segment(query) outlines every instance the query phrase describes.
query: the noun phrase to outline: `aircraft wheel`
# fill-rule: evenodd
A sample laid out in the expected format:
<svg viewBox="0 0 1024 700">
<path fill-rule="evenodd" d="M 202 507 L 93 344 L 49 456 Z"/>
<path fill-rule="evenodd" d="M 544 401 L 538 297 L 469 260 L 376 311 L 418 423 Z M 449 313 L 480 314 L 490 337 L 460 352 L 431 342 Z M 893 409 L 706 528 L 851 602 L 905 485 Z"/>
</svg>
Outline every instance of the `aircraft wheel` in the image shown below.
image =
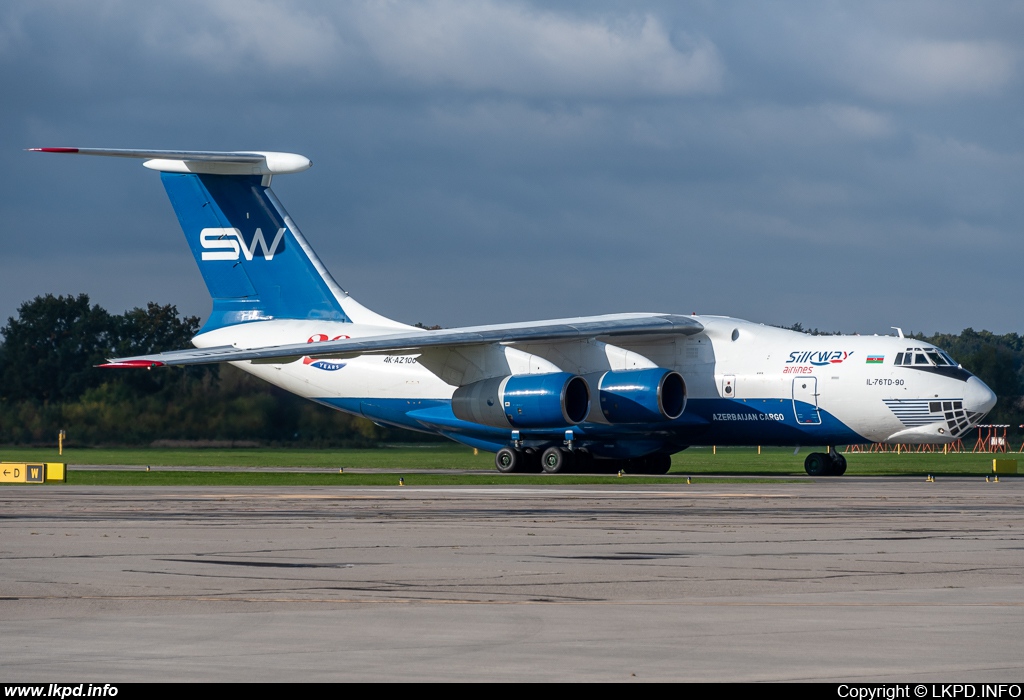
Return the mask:
<svg viewBox="0 0 1024 700">
<path fill-rule="evenodd" d="M 831 461 L 825 453 L 812 453 L 807 456 L 804 466 L 806 473 L 811 476 L 824 476 L 830 473 Z"/>
<path fill-rule="evenodd" d="M 846 473 L 847 465 L 847 459 L 842 455 L 837 453 L 832 456 L 832 465 L 831 474 L 835 476 L 841 476 Z"/>
<path fill-rule="evenodd" d="M 519 451 L 507 447 L 501 449 L 496 453 L 495 462 L 497 470 L 502 473 L 513 473 L 519 471 L 524 461 L 523 456 Z"/>
<path fill-rule="evenodd" d="M 566 450 L 558 447 L 550 447 L 542 454 L 541 464 L 543 471 L 550 474 L 558 474 L 568 472 L 571 466 L 572 454 Z"/>
</svg>

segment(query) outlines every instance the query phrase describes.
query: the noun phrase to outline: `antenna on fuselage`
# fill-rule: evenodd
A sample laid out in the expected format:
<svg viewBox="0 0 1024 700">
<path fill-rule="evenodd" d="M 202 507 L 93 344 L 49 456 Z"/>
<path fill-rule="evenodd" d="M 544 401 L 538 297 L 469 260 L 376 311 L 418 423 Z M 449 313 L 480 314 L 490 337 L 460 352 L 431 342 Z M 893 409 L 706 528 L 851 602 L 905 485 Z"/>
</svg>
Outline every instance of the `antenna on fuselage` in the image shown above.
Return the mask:
<svg viewBox="0 0 1024 700">
<path fill-rule="evenodd" d="M 890 327 L 897 332 L 897 337 L 901 338 L 905 337 L 903 332 L 901 328 L 899 327 Z"/>
</svg>

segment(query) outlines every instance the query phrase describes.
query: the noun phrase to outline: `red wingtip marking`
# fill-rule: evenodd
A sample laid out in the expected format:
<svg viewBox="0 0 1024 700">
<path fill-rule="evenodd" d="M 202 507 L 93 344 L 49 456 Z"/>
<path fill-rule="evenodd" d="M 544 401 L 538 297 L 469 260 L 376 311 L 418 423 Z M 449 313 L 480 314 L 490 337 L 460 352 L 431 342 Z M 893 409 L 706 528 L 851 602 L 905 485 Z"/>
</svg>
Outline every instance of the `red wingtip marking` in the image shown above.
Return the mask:
<svg viewBox="0 0 1024 700">
<path fill-rule="evenodd" d="M 63 153 L 78 153 L 80 149 L 76 148 L 62 148 L 50 147 L 48 148 L 31 148 L 26 150 L 36 152 Z"/>
<path fill-rule="evenodd" d="M 114 362 L 98 365 L 99 368 L 150 368 L 164 366 L 164 363 L 160 362 L 143 360 L 130 360 L 132 361 Z"/>
</svg>

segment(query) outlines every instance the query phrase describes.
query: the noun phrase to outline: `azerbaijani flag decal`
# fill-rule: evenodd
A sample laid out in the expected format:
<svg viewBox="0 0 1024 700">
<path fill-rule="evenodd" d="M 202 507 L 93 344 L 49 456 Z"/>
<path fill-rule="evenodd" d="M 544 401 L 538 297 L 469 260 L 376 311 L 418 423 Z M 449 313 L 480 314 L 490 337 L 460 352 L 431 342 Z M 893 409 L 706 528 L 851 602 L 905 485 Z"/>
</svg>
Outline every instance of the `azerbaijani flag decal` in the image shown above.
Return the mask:
<svg viewBox="0 0 1024 700">
<path fill-rule="evenodd" d="M 884 355 L 868 355 L 866 359 L 866 364 L 880 364 L 884 363 Z"/>
</svg>

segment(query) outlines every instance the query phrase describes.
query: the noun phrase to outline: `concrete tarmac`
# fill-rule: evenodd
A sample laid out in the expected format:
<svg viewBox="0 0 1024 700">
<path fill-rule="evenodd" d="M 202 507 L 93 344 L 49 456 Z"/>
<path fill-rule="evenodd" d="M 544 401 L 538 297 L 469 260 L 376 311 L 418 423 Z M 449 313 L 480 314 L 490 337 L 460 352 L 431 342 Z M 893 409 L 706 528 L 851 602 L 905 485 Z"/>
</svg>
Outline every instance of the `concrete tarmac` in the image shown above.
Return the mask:
<svg viewBox="0 0 1024 700">
<path fill-rule="evenodd" d="M 0 678 L 7 682 L 474 680 L 665 681 L 1021 681 L 1024 677 L 1023 480 L 1005 478 L 997 485 L 978 478 L 917 479 L 846 477 L 789 483 L 567 487 L 355 488 L 177 488 L 30 486 L 0 489 Z"/>
</svg>

